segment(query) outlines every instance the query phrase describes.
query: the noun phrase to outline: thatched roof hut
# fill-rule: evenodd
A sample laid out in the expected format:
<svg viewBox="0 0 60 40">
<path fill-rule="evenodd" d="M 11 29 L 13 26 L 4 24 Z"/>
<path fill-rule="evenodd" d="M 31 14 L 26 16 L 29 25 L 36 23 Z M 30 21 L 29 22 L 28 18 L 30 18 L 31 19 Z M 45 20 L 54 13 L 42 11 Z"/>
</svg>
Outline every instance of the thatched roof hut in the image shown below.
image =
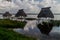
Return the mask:
<svg viewBox="0 0 60 40">
<path fill-rule="evenodd" d="M 54 18 L 54 16 L 50 9 L 52 7 L 45 7 L 47 8 L 42 8 L 40 13 L 39 13 L 37 17 L 40 18 L 48 18 L 46 17 L 50 18 Z"/>
<path fill-rule="evenodd" d="M 3 15 L 3 17 L 11 17 L 12 16 L 9 12 L 5 12 Z"/>
<path fill-rule="evenodd" d="M 19 10 L 18 9 L 17 15 L 16 13 L 15 17 L 20 17 L 21 16 L 26 17 L 27 16 L 23 9 Z"/>
</svg>

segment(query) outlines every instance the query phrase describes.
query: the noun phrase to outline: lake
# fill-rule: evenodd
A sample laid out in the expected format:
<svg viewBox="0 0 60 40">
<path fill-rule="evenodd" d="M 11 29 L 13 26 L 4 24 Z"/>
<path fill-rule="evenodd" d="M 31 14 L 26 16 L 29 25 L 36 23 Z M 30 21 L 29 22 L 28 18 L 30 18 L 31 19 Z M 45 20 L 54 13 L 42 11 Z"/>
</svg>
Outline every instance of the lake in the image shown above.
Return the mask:
<svg viewBox="0 0 60 40">
<path fill-rule="evenodd" d="M 50 33 L 49 36 L 41 33 L 39 29 L 37 28 L 36 23 L 38 21 L 34 20 L 32 21 L 27 21 L 27 23 L 25 27 L 24 28 L 24 29 L 19 28 L 15 29 L 13 29 L 14 31 L 20 33 L 24 35 L 35 37 L 38 39 L 36 40 L 60 40 L 60 27 L 55 27 L 57 26 L 53 27 L 53 28 Z"/>
</svg>

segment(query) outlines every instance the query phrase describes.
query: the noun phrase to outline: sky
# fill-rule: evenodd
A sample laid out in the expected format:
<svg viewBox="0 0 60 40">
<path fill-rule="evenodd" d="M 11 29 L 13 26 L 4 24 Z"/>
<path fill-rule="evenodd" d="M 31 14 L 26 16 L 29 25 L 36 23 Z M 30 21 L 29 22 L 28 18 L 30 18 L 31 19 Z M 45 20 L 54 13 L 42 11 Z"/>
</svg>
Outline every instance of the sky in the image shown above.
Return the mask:
<svg viewBox="0 0 60 40">
<path fill-rule="evenodd" d="M 60 13 L 60 0 L 14 0 L 8 1 L 4 0 L 0 0 L 0 12 L 4 12 L 8 11 L 12 13 L 16 13 L 19 9 L 25 9 L 23 10 L 27 13 L 39 13 L 41 9 L 41 8 L 46 7 L 51 7 L 51 11 L 54 13 Z"/>
</svg>

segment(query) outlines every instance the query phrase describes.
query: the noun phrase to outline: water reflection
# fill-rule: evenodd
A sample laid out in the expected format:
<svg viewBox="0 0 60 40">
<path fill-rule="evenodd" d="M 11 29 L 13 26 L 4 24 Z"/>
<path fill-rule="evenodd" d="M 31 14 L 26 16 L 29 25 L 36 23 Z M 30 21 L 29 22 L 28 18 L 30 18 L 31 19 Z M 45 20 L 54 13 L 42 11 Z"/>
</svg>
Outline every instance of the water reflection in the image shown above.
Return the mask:
<svg viewBox="0 0 60 40">
<path fill-rule="evenodd" d="M 40 40 L 60 40 L 60 27 L 53 27 L 53 28 L 50 33 L 49 36 L 42 34 L 37 27 L 36 24 L 37 21 L 35 20 L 33 21 L 26 21 L 28 22 L 24 28 L 25 29 L 19 29 L 21 28 L 17 29 L 14 29 L 14 31 L 15 31 L 22 34 L 34 37 L 38 38 Z"/>
<path fill-rule="evenodd" d="M 54 26 L 51 32 L 55 32 L 60 33 L 60 27 L 55 26 L 55 28 Z"/>
</svg>

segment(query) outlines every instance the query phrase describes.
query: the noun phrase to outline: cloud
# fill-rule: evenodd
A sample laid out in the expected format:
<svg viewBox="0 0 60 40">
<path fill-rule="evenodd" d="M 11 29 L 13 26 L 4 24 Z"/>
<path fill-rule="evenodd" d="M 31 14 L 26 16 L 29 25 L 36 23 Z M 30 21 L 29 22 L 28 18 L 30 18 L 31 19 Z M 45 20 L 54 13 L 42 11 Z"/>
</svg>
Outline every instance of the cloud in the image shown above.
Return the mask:
<svg viewBox="0 0 60 40">
<path fill-rule="evenodd" d="M 43 7 L 51 7 L 52 12 L 55 13 L 59 13 L 60 11 L 59 6 L 60 8 L 60 2 L 59 4 L 57 0 L 39 0 L 41 1 L 37 0 L 39 1 L 35 0 L 37 1 L 32 0 L 28 1 L 30 0 L 23 0 L 23 2 L 19 0 L 16 1 L 16 0 L 15 1 L 15 4 L 19 5 L 19 7 L 25 9 L 25 12 L 30 12 L 35 13 L 39 13 L 40 9 Z"/>
<path fill-rule="evenodd" d="M 44 0 L 39 4 L 42 5 L 44 7 L 51 7 L 52 12 L 55 13 L 59 13 L 60 11 L 59 6 L 60 8 L 60 3 L 57 2 L 59 1 L 53 0 Z"/>
<path fill-rule="evenodd" d="M 39 9 L 36 4 L 40 4 L 37 2 L 26 0 L 23 1 L 23 2 L 19 0 L 16 1 L 16 0 L 13 2 L 21 8 L 18 9 L 25 9 L 25 12 L 29 12 L 33 13 L 31 12 L 35 13 L 39 11 Z"/>
<path fill-rule="evenodd" d="M 12 2 L 10 2 L 2 0 L 0 2 L 0 13 L 2 11 L 3 12 L 8 11 L 12 9 L 18 8 L 20 7 L 16 5 Z"/>
<path fill-rule="evenodd" d="M 60 3 L 56 0 L 13 0 L 10 2 L 2 0 L 0 0 L 0 10 L 4 10 L 2 11 L 8 10 L 13 13 L 14 12 L 16 12 L 20 9 L 24 9 L 25 12 L 38 13 L 39 13 L 41 8 L 46 7 L 50 7 L 51 5 L 51 9 L 53 13 L 59 13 L 60 11 L 59 7 L 60 9 Z"/>
</svg>

